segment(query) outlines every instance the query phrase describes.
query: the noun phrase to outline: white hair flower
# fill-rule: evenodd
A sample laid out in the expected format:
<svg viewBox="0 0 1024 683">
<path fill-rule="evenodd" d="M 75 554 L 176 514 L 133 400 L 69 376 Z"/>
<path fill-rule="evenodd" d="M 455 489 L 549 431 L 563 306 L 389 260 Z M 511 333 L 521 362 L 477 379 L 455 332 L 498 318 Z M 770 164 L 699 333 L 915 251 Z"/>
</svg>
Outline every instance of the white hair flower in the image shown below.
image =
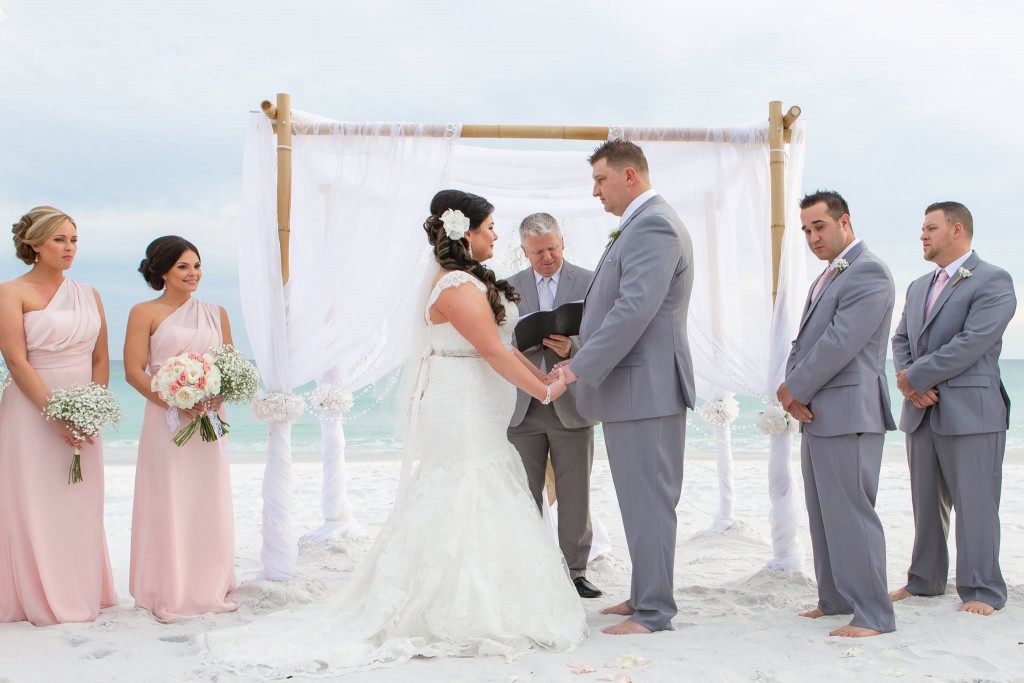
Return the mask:
<svg viewBox="0 0 1024 683">
<path fill-rule="evenodd" d="M 440 217 L 447 235 L 452 240 L 459 240 L 463 238 L 465 233 L 470 229 L 470 221 L 459 209 L 447 209 Z"/>
</svg>

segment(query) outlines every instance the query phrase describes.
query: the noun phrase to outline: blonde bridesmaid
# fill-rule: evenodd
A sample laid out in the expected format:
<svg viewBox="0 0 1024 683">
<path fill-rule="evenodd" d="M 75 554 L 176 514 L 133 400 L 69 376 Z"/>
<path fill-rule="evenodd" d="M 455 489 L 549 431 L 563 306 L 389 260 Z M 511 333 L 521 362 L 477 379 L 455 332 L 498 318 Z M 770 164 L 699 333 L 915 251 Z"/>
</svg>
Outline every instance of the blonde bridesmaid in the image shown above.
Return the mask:
<svg viewBox="0 0 1024 683">
<path fill-rule="evenodd" d="M 234 535 L 229 470 L 222 443 L 203 442 L 198 433 L 182 447 L 174 445 L 167 419 L 168 406 L 151 389 L 151 378 L 167 359 L 188 352 L 206 352 L 213 346 L 232 343 L 228 318 L 222 307 L 193 298 L 202 277 L 200 253 L 192 243 L 178 236 L 165 236 L 152 241 L 138 270 L 151 288 L 163 291 L 158 298 L 133 306 L 128 321 L 124 351 L 126 379 L 147 401 L 139 445 L 132 527 L 130 591 L 138 606 L 147 609 L 160 621 L 169 622 L 210 612 L 226 612 L 237 608 L 228 595 L 234 588 Z M 179 424 L 185 425 L 194 415 L 182 413 Z"/>
<path fill-rule="evenodd" d="M 32 268 L 25 274 L 0 286 L 0 349 L 13 379 L 0 400 L 0 622 L 28 621 L 38 626 L 95 620 L 101 608 L 117 604 L 104 529 L 104 482 L 101 439 L 97 436 L 81 447 L 81 466 L 84 482 L 68 484 L 68 468 L 72 454 L 71 434 L 63 423 L 46 421 L 40 414 L 52 390 L 76 384 L 109 384 L 109 363 L 106 324 L 100 297 L 92 287 L 74 282 L 64 275 L 73 263 L 78 247 L 77 226 L 72 218 L 51 206 L 38 206 L 22 217 L 12 228 L 17 257 Z"/>
</svg>

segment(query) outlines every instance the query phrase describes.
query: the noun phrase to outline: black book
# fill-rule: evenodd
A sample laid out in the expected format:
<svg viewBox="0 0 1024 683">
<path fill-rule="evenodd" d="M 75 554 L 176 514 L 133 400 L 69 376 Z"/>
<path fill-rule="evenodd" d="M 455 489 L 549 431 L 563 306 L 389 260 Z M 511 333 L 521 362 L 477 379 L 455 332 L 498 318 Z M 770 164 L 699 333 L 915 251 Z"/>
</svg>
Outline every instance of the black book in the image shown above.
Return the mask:
<svg viewBox="0 0 1024 683">
<path fill-rule="evenodd" d="M 541 345 L 543 339 L 554 334 L 566 336 L 574 336 L 579 334 L 583 311 L 583 301 L 576 301 L 566 303 L 552 310 L 534 312 L 520 318 L 515 328 L 515 340 L 517 348 L 524 350 Z"/>
</svg>

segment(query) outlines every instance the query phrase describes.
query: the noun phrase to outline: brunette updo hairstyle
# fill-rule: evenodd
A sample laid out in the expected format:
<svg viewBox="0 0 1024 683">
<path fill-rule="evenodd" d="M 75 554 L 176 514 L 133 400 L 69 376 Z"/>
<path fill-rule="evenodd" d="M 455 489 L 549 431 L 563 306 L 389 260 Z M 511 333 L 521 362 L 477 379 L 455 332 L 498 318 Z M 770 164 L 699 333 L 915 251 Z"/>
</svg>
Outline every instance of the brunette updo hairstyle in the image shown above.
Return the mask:
<svg viewBox="0 0 1024 683">
<path fill-rule="evenodd" d="M 494 212 L 494 207 L 483 197 L 457 190 L 442 190 L 433 197 L 430 206 L 431 215 L 425 220 L 424 227 L 436 259 L 442 269 L 466 271 L 482 281 L 487 287 L 487 298 L 498 324 L 504 323 L 505 311 L 499 292 L 503 293 L 509 301 L 516 302 L 520 300 L 513 287 L 505 280 L 498 280 L 493 271 L 470 257 L 468 241 L 464 238 L 450 239 L 445 231 L 441 216 L 447 209 L 459 210 L 470 220 L 470 231 L 478 230 L 483 221 Z"/>
<path fill-rule="evenodd" d="M 36 206 L 18 220 L 12 227 L 13 239 L 15 245 L 17 257 L 26 264 L 31 265 L 36 261 L 37 254 L 32 247 L 40 245 L 53 236 L 64 221 L 68 221 L 77 228 L 75 222 L 70 216 L 51 206 Z"/>
<path fill-rule="evenodd" d="M 196 246 L 186 239 L 179 236 L 170 235 L 157 238 L 150 243 L 146 249 L 146 257 L 141 261 L 138 269 L 149 286 L 158 291 L 164 289 L 165 285 L 163 277 L 178 261 L 186 251 L 192 251 L 199 257 L 199 251 Z"/>
</svg>

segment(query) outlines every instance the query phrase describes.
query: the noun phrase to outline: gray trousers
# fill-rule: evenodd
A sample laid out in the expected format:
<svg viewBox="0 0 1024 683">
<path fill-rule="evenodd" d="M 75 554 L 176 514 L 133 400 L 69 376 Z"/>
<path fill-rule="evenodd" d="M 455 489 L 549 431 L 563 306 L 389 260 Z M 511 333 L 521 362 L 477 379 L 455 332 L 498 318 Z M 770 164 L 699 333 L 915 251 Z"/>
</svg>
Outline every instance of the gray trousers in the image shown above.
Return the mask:
<svg viewBox="0 0 1024 683">
<path fill-rule="evenodd" d="M 557 500 L 559 545 L 573 579 L 585 575 L 592 544 L 592 530 L 590 516 L 590 482 L 594 451 L 594 428 L 590 426 L 579 428 L 565 428 L 556 414 L 553 404 L 543 405 L 533 398 L 522 422 L 517 426 L 508 428 L 507 437 L 519 453 L 526 471 L 530 489 L 540 509 L 549 453 L 554 474 Z"/>
<path fill-rule="evenodd" d="M 874 508 L 880 473 L 884 434 L 868 433 L 821 437 L 803 433 L 801 448 L 801 459 L 819 599 L 817 608 L 826 614 L 853 614 L 850 624 L 888 633 L 895 630 L 894 609 L 887 590 L 885 542 L 883 528 Z"/>
<path fill-rule="evenodd" d="M 677 518 L 675 509 L 680 499 L 683 476 L 685 430 L 685 413 L 658 418 L 604 423 L 603 427 L 610 465 L 632 565 L 630 597 L 626 603 L 634 610 L 633 621 L 653 631 L 672 629 L 671 620 L 677 612 L 673 589 Z"/>
<path fill-rule="evenodd" d="M 915 525 L 914 549 L 908 576 L 907 590 L 914 595 L 937 595 L 945 593 L 949 564 L 947 544 L 950 507 L 956 510 L 955 536 L 957 552 L 956 575 L 957 591 L 962 601 L 978 600 L 1000 610 L 1007 600 L 1007 588 L 999 566 L 1000 534 L 999 508 L 1006 432 L 946 436 L 932 433 L 927 414 L 920 427 L 906 437 Z"/>
</svg>

